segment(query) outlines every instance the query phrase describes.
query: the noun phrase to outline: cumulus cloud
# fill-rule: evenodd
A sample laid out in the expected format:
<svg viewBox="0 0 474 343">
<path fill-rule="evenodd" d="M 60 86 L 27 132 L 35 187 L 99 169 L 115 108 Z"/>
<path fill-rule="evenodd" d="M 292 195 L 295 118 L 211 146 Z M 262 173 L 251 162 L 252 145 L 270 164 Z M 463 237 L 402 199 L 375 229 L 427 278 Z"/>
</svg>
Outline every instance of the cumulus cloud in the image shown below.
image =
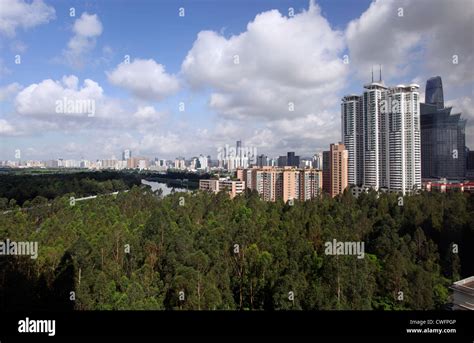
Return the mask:
<svg viewBox="0 0 474 343">
<path fill-rule="evenodd" d="M 175 76 L 166 73 L 164 66 L 151 59 L 146 60 L 142 59 L 136 59 L 131 63 L 121 63 L 112 71 L 107 73 L 108 79 L 111 83 L 127 90 L 137 97 L 142 99 L 153 100 L 161 100 L 166 97 L 173 94 L 179 90 L 179 81 Z"/>
<path fill-rule="evenodd" d="M 3 87 L 0 87 L 0 101 L 7 101 L 11 100 L 16 93 L 22 88 L 20 84 L 16 82 L 10 84 Z"/>
<path fill-rule="evenodd" d="M 308 9 L 289 18 L 284 16 L 276 10 L 267 11 L 257 15 L 253 21 L 248 24 L 245 32 L 228 38 L 219 33 L 211 31 L 201 31 L 182 64 L 182 74 L 193 88 L 210 87 L 212 92 L 209 104 L 218 114 L 228 118 L 241 118 L 256 117 L 267 119 L 304 116 L 310 113 L 319 113 L 336 103 L 339 97 L 336 92 L 344 86 L 346 71 L 341 54 L 344 48 L 343 34 L 331 28 L 328 22 L 321 14 L 320 7 L 311 1 Z"/>
<path fill-rule="evenodd" d="M 23 88 L 16 82 L 0 88 L 0 101 L 5 100 L 4 104 L 11 103 L 12 107 L 9 123 L 15 122 L 19 133 L 27 134 L 51 131 L 73 132 L 77 133 L 97 130 L 113 132 L 118 132 L 122 130 L 130 130 L 143 134 L 155 131 L 157 127 L 169 113 L 158 109 L 143 102 L 138 103 L 132 100 L 124 100 L 106 96 L 102 87 L 94 80 L 86 79 L 81 83 L 78 77 L 74 75 L 66 75 L 59 80 L 47 79 L 29 85 Z M 4 131 L 11 130 L 4 124 Z"/>
<path fill-rule="evenodd" d="M 96 14 L 89 14 L 85 11 L 75 22 L 73 26 L 73 37 L 68 41 L 67 49 L 63 51 L 63 55 L 69 65 L 78 68 L 80 68 L 84 66 L 87 53 L 94 49 L 97 37 L 101 35 L 103 30 L 102 24 L 99 18 Z"/>
<path fill-rule="evenodd" d="M 73 27 L 73 31 L 76 36 L 87 37 L 95 37 L 101 35 L 102 31 L 102 25 L 97 15 L 95 14 L 91 15 L 86 12 L 84 12 L 79 19 L 76 20 Z"/>
<path fill-rule="evenodd" d="M 150 151 L 158 153 L 158 154 L 170 156 L 175 155 L 182 155 L 187 154 L 195 148 L 191 146 L 195 144 L 189 140 L 183 140 L 180 134 L 172 132 L 168 132 L 163 134 L 153 134 L 153 133 L 144 135 L 139 141 L 138 145 L 141 151 Z"/>
<path fill-rule="evenodd" d="M 473 18 L 473 7 L 468 0 L 450 2 L 441 0 L 386 0 L 374 1 L 362 15 L 349 23 L 344 32 L 334 29 L 323 16 L 318 5 L 311 1 L 308 9 L 288 18 L 276 10 L 265 11 L 257 15 L 240 34 L 231 36 L 222 31 L 201 31 L 181 64 L 181 72 L 175 75 L 166 72 L 165 67 L 152 59 L 137 59 L 128 64 L 122 63 L 106 73 L 109 82 L 128 91 L 133 97 L 124 100 L 106 97 L 100 85 L 92 80 L 79 81 L 76 76 L 67 76 L 59 80 L 44 80 L 21 89 L 18 84 L 0 89 L 0 98 L 13 98 L 16 118 L 0 119 L 0 134 L 9 135 L 30 131 L 88 129 L 83 131 L 86 142 L 69 146 L 70 153 L 85 153 L 86 159 L 93 150 L 103 157 L 118 153 L 120 149 L 127 148 L 144 155 L 171 158 L 181 155 L 188 157 L 209 152 L 215 157 L 219 147 L 241 138 L 245 146 L 256 147 L 259 153 L 277 156 L 293 150 L 302 156 L 308 156 L 340 140 L 340 99 L 353 71 L 365 81 L 369 78 L 371 65 L 383 64 L 385 78 L 397 78 L 404 82 L 418 82 L 423 92 L 425 79 L 433 75 L 442 75 L 446 91 L 456 82 L 465 87 L 450 104 L 468 120 L 466 132 L 467 145 L 474 145 L 474 118 L 472 96 L 465 91 L 474 76 L 469 67 L 473 62 L 472 41 L 469 30 Z M 217 116 L 207 115 L 201 126 L 186 121 L 184 113 L 176 124 L 164 116 L 170 114 L 153 103 L 174 94 L 181 89 L 181 76 L 194 91 L 192 95 L 209 94 L 208 105 Z M 72 36 L 65 54 L 69 63 L 79 60 L 83 63 L 103 30 L 98 16 L 85 13 L 74 23 Z M 96 115 L 92 120 L 79 116 L 62 116 L 55 113 L 54 101 L 65 96 L 72 99 L 96 99 Z M 104 59 L 111 60 L 111 48 L 103 47 Z M 350 59 L 349 65 L 344 64 L 342 58 L 347 53 Z M 452 55 L 458 55 L 459 64 L 452 64 Z M 398 16 L 399 8 L 403 8 L 403 17 Z M 51 151 L 58 154 L 56 145 Z"/>
<path fill-rule="evenodd" d="M 0 34 L 10 38 L 15 37 L 17 29 L 21 28 L 25 30 L 43 24 L 47 23 L 55 18 L 55 9 L 52 7 L 47 5 L 41 0 L 35 0 L 31 3 L 21 0 L 0 0 Z"/>
<path fill-rule="evenodd" d="M 57 81 L 50 79 L 44 80 L 37 84 L 35 83 L 30 85 L 17 94 L 15 100 L 15 108 L 17 113 L 24 116 L 55 118 L 65 116 L 62 113 L 58 113 L 57 108 L 58 102 L 72 101 L 78 104 L 82 103 L 95 102 L 102 100 L 103 96 L 103 90 L 96 81 L 88 79 L 84 80 L 82 87 L 79 87 L 79 80 L 75 75 L 64 76 L 61 81 Z M 88 113 L 70 113 L 69 114 L 85 115 Z"/>
<path fill-rule="evenodd" d="M 471 70 L 474 63 L 472 33 L 471 27 L 474 20 L 474 7 L 471 0 L 446 1 L 442 0 L 386 0 L 372 2 L 369 8 L 358 18 L 350 22 L 346 31 L 347 44 L 350 54 L 350 64 L 361 78 L 368 79 L 371 65 L 383 64 L 384 74 L 387 78 L 406 75 L 416 68 L 420 69 L 424 76 L 437 75 L 443 75 L 443 79 L 450 83 L 465 83 L 474 81 Z M 453 63 L 453 55 L 457 56 L 458 64 Z"/>
<path fill-rule="evenodd" d="M 4 136 L 13 135 L 17 132 L 16 131 L 13 126 L 7 120 L 1 119 L 0 120 L 0 135 Z"/>
<path fill-rule="evenodd" d="M 154 106 L 139 106 L 137 110 L 134 114 L 134 118 L 136 118 L 140 120 L 149 120 L 151 121 L 156 120 L 161 118 L 163 114 L 155 110 Z"/>
</svg>

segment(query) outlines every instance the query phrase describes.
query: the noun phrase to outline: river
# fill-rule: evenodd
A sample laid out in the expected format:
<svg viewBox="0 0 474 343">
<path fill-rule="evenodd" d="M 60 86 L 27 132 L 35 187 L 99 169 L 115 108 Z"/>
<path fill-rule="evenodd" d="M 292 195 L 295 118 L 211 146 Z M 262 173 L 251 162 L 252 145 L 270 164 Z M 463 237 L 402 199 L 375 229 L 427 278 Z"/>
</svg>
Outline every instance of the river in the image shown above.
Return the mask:
<svg viewBox="0 0 474 343">
<path fill-rule="evenodd" d="M 158 182 L 152 181 L 148 181 L 144 179 L 141 180 L 142 184 L 149 185 L 153 191 L 160 189 L 162 190 L 163 197 L 164 196 L 170 195 L 173 189 L 177 192 L 188 192 L 189 190 L 185 188 L 175 187 L 170 187 L 165 183 Z"/>
</svg>

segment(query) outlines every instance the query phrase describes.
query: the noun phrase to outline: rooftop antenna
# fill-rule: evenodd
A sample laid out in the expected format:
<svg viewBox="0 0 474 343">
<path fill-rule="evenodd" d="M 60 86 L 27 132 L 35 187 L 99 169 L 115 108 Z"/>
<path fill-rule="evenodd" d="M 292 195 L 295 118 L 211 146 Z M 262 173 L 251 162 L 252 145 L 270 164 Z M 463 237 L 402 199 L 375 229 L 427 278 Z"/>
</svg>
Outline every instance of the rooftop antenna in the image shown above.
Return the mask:
<svg viewBox="0 0 474 343">
<path fill-rule="evenodd" d="M 379 80 L 381 83 L 382 79 L 382 72 L 381 63 L 379 66 Z"/>
<path fill-rule="evenodd" d="M 374 82 L 373 77 L 373 65 L 372 68 L 372 84 Z"/>
</svg>

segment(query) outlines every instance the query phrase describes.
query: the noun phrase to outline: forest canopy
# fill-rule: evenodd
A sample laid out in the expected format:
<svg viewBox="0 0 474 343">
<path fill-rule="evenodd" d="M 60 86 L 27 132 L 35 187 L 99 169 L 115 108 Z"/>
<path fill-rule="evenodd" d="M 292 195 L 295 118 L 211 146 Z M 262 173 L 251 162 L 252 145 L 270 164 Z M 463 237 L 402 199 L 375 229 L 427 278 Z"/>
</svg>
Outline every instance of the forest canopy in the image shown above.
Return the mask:
<svg viewBox="0 0 474 343">
<path fill-rule="evenodd" d="M 304 202 L 295 201 L 292 206 L 281 202 L 263 202 L 254 191 L 230 200 L 226 193 L 212 194 L 199 191 L 176 193 L 163 197 L 146 187 L 134 186 L 129 192 L 78 202 L 72 207 L 69 198 L 77 193 L 68 193 L 48 201 L 46 197 L 37 197 L 30 202 L 31 208 L 23 211 L 15 204 L 13 210 L 1 215 L 0 238 L 21 241 L 38 241 L 38 259 L 21 256 L 0 256 L 0 309 L 146 310 L 169 309 L 199 310 L 273 310 L 290 309 L 313 310 L 345 309 L 368 310 L 441 309 L 448 301 L 448 286 L 454 281 L 474 274 L 474 201 L 472 195 L 460 193 L 441 194 L 424 192 L 418 195 L 405 197 L 401 207 L 395 194 L 362 194 L 357 200 L 348 192 L 336 198 L 325 197 Z M 364 258 L 348 255 L 325 255 L 325 243 L 332 240 L 364 242 L 365 250 Z"/>
</svg>

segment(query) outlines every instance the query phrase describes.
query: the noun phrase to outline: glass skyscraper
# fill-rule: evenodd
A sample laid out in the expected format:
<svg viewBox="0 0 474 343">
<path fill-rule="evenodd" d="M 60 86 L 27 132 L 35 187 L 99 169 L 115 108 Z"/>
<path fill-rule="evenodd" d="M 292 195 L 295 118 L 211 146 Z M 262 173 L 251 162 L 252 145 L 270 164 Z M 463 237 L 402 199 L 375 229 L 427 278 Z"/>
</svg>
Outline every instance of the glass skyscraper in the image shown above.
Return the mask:
<svg viewBox="0 0 474 343">
<path fill-rule="evenodd" d="M 436 76 L 431 78 L 427 80 L 425 92 L 425 102 L 428 104 L 436 105 L 437 109 L 444 109 L 444 97 L 443 93 L 442 80 L 440 76 Z"/>
<path fill-rule="evenodd" d="M 427 179 L 434 178 L 461 179 L 465 177 L 466 170 L 465 141 L 465 134 L 466 120 L 461 119 L 461 113 L 451 114 L 452 107 L 444 107 L 443 90 L 441 77 L 437 76 L 428 80 L 426 84 L 425 103 L 420 103 L 421 138 L 422 177 Z"/>
</svg>

